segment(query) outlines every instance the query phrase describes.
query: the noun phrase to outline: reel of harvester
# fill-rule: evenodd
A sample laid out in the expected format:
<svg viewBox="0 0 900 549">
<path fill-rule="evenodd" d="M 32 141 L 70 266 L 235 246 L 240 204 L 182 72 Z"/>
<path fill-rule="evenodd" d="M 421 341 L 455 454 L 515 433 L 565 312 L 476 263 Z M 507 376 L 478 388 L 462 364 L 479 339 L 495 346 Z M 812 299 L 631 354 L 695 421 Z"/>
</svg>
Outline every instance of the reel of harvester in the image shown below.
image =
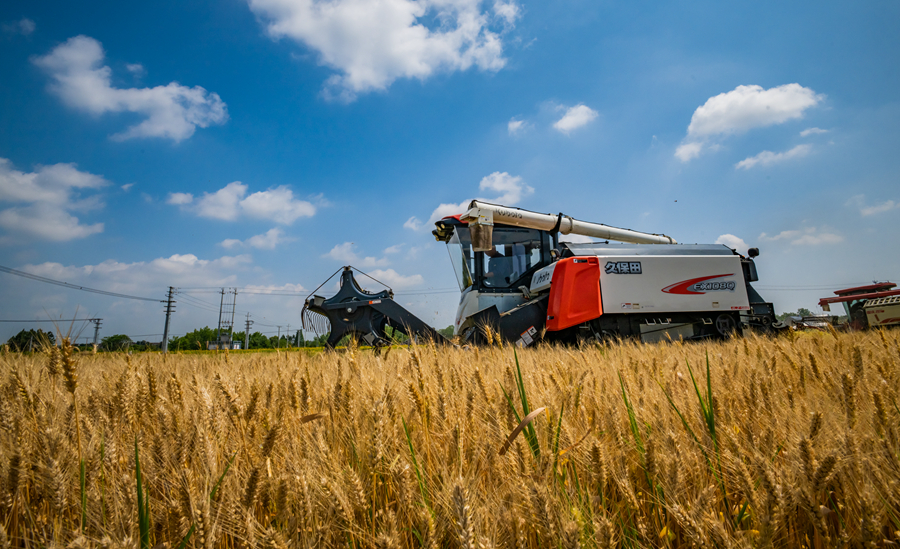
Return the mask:
<svg viewBox="0 0 900 549">
<path fill-rule="evenodd" d="M 326 284 L 330 278 L 306 298 L 302 313 L 303 328 L 314 331 L 318 335 L 330 333 L 325 345 L 333 349 L 345 336 L 350 336 L 361 344 L 379 347 L 391 344 L 392 340 L 385 329 L 390 326 L 393 331 L 398 331 L 413 339 L 429 339 L 437 343 L 447 343 L 446 339 L 432 327 L 426 324 L 393 300 L 393 292 L 390 288 L 376 293 L 370 293 L 360 287 L 353 274 L 353 267 L 345 266 L 341 272 L 339 291 L 332 297 L 326 298 L 313 293 Z"/>
</svg>

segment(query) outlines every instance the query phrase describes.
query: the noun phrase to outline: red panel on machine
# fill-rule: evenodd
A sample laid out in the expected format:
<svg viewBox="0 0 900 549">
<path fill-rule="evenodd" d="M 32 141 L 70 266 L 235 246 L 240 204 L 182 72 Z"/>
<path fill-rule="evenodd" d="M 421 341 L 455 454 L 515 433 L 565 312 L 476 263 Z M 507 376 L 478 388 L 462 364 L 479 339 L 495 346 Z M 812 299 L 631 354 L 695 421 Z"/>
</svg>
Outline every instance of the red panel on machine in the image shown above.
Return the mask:
<svg viewBox="0 0 900 549">
<path fill-rule="evenodd" d="M 547 317 L 547 331 L 558 331 L 601 316 L 602 308 L 600 289 L 600 266 L 598 257 L 577 257 L 560 260 L 554 269 L 549 297 Z"/>
</svg>

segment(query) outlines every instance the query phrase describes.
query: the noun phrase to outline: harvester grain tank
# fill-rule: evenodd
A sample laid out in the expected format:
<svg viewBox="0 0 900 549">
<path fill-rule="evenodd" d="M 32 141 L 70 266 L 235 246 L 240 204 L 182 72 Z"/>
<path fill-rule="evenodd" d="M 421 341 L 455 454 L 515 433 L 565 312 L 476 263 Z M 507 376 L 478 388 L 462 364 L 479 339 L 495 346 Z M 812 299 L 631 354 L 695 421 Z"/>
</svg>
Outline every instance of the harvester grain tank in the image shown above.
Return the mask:
<svg viewBox="0 0 900 549">
<path fill-rule="evenodd" d="M 754 260 L 759 251 L 751 249 L 747 258 L 720 244 L 679 244 L 671 237 L 576 220 L 562 214 L 544 214 L 472 200 L 466 212 L 439 220 L 433 233 L 437 240 L 446 243 L 461 293 L 453 331 L 462 341 L 477 342 L 483 339 L 486 325 L 503 339 L 525 347 L 540 339 L 566 341 L 583 339 L 636 336 L 645 341 L 726 337 L 743 328 L 771 329 L 776 321 L 772 304 L 764 301 L 750 284 L 758 279 Z M 384 330 L 346 321 L 335 313 L 338 302 L 311 295 L 304 309 L 330 319 L 333 338 L 351 333 L 368 342 L 385 341 Z M 580 244 L 560 241 L 560 235 L 570 234 L 599 238 L 606 241 Z M 384 325 L 396 326 L 404 321 L 386 315 Z M 368 294 L 354 298 L 360 307 Z"/>
</svg>

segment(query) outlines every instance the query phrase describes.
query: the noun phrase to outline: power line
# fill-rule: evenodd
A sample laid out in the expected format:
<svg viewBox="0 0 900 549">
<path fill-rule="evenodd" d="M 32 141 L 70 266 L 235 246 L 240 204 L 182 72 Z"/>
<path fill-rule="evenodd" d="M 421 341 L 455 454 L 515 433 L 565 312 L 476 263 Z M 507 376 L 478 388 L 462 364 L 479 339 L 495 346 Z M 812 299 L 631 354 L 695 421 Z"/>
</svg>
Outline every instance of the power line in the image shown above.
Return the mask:
<svg viewBox="0 0 900 549">
<path fill-rule="evenodd" d="M 161 300 L 157 299 L 128 295 L 80 286 L 20 271 L 5 267 L 0 265 L 0 271 L 41 282 L 52 284 L 72 289 L 114 297 L 147 301 L 160 302 Z"/>
<path fill-rule="evenodd" d="M 82 319 L 76 319 L 44 320 L 0 320 L 0 322 L 18 323 L 43 322 L 43 323 L 50 322 L 54 323 L 59 322 L 67 322 L 92 321 L 96 319 L 84 318 Z"/>
</svg>

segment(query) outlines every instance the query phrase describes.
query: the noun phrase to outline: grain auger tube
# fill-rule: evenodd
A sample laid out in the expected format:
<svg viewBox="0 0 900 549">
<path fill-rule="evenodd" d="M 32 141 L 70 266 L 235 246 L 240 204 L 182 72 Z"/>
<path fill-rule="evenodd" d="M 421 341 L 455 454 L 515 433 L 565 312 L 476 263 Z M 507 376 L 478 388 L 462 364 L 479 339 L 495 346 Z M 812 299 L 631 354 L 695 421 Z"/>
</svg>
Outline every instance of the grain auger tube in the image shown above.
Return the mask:
<svg viewBox="0 0 900 549">
<path fill-rule="evenodd" d="M 303 329 L 310 329 L 319 335 L 330 332 L 325 345 L 333 349 L 345 336 L 351 336 L 361 344 L 379 347 L 390 344 L 393 340 L 386 332 L 387 327 L 400 332 L 415 340 L 422 342 L 429 340 L 439 344 L 448 343 L 443 335 L 395 302 L 391 288 L 373 294 L 362 289 L 356 280 L 351 266 L 345 266 L 341 272 L 339 291 L 331 299 L 316 295 L 311 295 L 307 298 L 302 311 Z"/>
</svg>

